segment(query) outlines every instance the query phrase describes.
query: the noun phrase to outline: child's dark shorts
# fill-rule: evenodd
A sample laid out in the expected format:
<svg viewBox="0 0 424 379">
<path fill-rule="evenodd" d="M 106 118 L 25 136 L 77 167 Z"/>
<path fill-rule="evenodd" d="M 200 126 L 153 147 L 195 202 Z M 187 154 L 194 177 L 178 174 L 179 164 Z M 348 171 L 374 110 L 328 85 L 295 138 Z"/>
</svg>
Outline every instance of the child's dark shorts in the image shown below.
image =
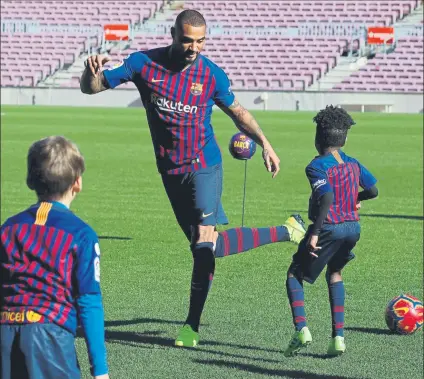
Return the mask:
<svg viewBox="0 0 424 379">
<path fill-rule="evenodd" d="M 306 246 L 312 226 L 310 226 L 304 238 L 300 243 L 297 251 L 293 256 L 293 261 L 289 269 L 291 273 L 300 279 L 304 280 L 309 283 L 313 284 L 327 264 L 330 273 L 342 270 L 346 265 L 350 261 L 355 257 L 352 250 L 360 238 L 360 226 L 359 222 L 354 221 L 352 222 L 346 222 L 338 224 L 324 224 L 319 235 L 318 242 L 318 246 L 322 248 L 316 252 L 318 259 L 312 256 Z"/>
</svg>

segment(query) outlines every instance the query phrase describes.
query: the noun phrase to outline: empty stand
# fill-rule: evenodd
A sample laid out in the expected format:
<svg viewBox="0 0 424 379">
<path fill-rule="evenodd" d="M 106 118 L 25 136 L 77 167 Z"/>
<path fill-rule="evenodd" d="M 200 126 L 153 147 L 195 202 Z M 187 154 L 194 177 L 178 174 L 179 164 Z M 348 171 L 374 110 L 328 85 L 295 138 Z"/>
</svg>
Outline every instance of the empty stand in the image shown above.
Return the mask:
<svg viewBox="0 0 424 379">
<path fill-rule="evenodd" d="M 423 82 L 424 75 L 423 68 L 423 39 L 409 38 L 398 40 L 396 50 L 392 53 L 387 55 L 383 54 L 379 54 L 368 62 L 368 64 L 345 80 L 339 85 L 334 88 L 335 91 L 373 91 L 396 92 L 423 92 L 424 83 Z"/>
<path fill-rule="evenodd" d="M 394 23 L 397 19 L 410 13 L 417 5 L 417 0 L 380 1 L 359 0 L 353 1 L 340 0 L 330 1 L 305 1 L 282 0 L 278 1 L 185 1 L 185 9 L 199 9 L 208 21 L 212 23 L 226 23 L 234 25 L 252 25 L 256 26 L 273 25 L 294 25 L 299 22 L 320 22 L 324 21 L 339 22 L 354 22 L 387 25 Z M 169 22 L 174 20 L 178 10 L 168 17 Z"/>
<path fill-rule="evenodd" d="M 292 38 L 275 36 L 261 37 L 248 37 L 241 30 L 236 36 L 212 35 L 208 36 L 204 54 L 224 69 L 227 73 L 235 90 L 303 90 L 318 80 L 338 64 L 340 57 L 348 42 L 345 38 L 303 37 Z M 185 1 L 185 9 L 197 9 L 203 13 L 208 24 L 228 29 L 259 27 L 278 27 L 282 28 L 310 23 L 350 23 L 354 25 L 389 25 L 411 13 L 418 6 L 419 0 L 356 0 L 349 1 L 282 0 L 278 1 Z M 100 44 L 99 35 L 26 34 L 1 34 L 2 52 L 1 57 L 1 86 L 32 86 L 72 62 L 83 52 Z M 164 5 L 165 1 L 115 1 L 8 1 L 1 4 L 2 20 L 38 20 L 42 26 L 61 24 L 100 27 L 107 23 L 140 23 L 150 18 Z M 396 51 L 386 56 L 378 55 L 369 64 L 333 89 L 343 91 L 365 90 L 382 91 L 422 92 L 423 61 L 422 56 L 423 50 L 422 39 L 398 40 Z M 131 52 L 171 44 L 170 35 L 136 35 L 129 48 L 122 51 L 112 49 L 110 54 L 114 61 L 121 60 Z M 161 20 L 173 22 L 180 9 L 161 15 Z M 79 87 L 78 77 L 73 77 L 66 86 Z"/>
<path fill-rule="evenodd" d="M 55 33 L 1 33 L 1 86 L 34 86 L 38 83 L 66 65 L 73 63 L 77 57 L 90 48 L 98 46 L 101 41 L 101 35 L 97 33 L 90 33 L 86 36 L 70 32 L 66 33 Z M 109 23 L 139 23 L 153 16 L 153 14 L 163 6 L 163 0 L 145 2 L 120 0 L 112 1 L 20 1 L 15 0 L 1 2 L 1 9 L 2 21 L 12 20 L 16 21 L 23 20 L 38 21 L 40 26 L 49 25 L 64 25 L 96 27 L 100 28 Z M 75 85 L 75 80 L 71 80 L 71 86 Z"/>
</svg>

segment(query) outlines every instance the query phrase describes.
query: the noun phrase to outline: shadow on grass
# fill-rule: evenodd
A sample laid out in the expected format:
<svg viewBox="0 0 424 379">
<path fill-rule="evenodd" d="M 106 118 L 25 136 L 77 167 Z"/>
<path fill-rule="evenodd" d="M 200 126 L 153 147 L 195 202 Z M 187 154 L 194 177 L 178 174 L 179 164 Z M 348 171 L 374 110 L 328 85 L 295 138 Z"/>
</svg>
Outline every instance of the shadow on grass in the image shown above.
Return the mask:
<svg viewBox="0 0 424 379">
<path fill-rule="evenodd" d="M 167 320 L 154 318 L 136 318 L 138 319 L 126 320 L 121 320 L 105 321 L 105 327 L 110 327 L 131 325 L 142 324 L 162 324 L 183 325 L 182 321 L 171 320 Z M 201 346 L 219 346 L 235 348 L 245 350 L 250 350 L 270 352 L 280 353 L 282 350 L 275 349 L 271 349 L 254 346 L 236 344 L 218 341 L 208 340 L 201 340 Z M 201 326 L 208 326 L 208 324 L 201 324 Z M 134 332 L 130 332 L 136 335 L 139 335 Z M 124 333 L 130 333 L 129 331 Z"/>
<path fill-rule="evenodd" d="M 182 325 L 183 323 L 182 321 L 168 320 L 159 319 L 155 318 L 136 318 L 138 319 L 126 320 L 120 320 L 106 321 L 105 324 L 106 327 L 119 326 L 133 325 L 140 324 L 152 323 L 157 324 L 165 324 Z"/>
<path fill-rule="evenodd" d="M 240 349 L 249 350 L 261 351 L 268 352 L 277 353 L 281 353 L 282 350 L 276 349 L 271 349 L 254 346 L 236 344 L 223 342 L 213 341 L 207 341 L 209 340 L 203 341 L 202 339 L 201 343 L 202 345 L 217 346 L 222 346 Z"/>
<path fill-rule="evenodd" d="M 174 347 L 175 338 L 169 338 L 165 336 L 160 336 L 166 331 L 156 330 L 146 330 L 138 332 L 130 331 L 125 331 L 106 329 L 105 336 L 107 342 L 142 348 Z M 210 340 L 201 340 L 200 346 L 196 349 L 186 348 L 177 348 L 196 353 L 207 353 L 234 358 L 247 359 L 264 362 L 279 363 L 281 359 L 274 359 L 262 358 L 257 356 L 247 356 L 208 349 L 207 346 L 226 347 L 233 349 L 248 350 L 254 352 L 259 351 L 282 354 L 282 350 L 274 349 L 269 349 L 261 347 L 229 343 Z M 166 320 L 151 318 L 137 318 L 139 319 L 127 320 L 106 321 L 104 326 L 109 327 L 130 325 L 139 324 L 149 324 L 153 323 L 164 324 L 182 325 L 182 322 L 171 320 Z M 83 333 L 80 327 L 77 331 L 77 337 L 83 337 Z"/>
<path fill-rule="evenodd" d="M 396 334 L 387 329 L 374 328 L 360 327 L 345 327 L 345 330 L 357 332 L 372 334 L 381 335 L 394 335 Z"/>
<path fill-rule="evenodd" d="M 98 239 L 101 240 L 132 240 L 132 238 L 128 237 L 111 236 L 98 236 Z"/>
<path fill-rule="evenodd" d="M 327 360 L 325 359 L 332 359 L 337 358 L 337 356 L 327 355 L 329 354 L 324 354 L 306 353 L 298 353 L 298 356 L 311 357 L 311 358 Z"/>
<path fill-rule="evenodd" d="M 354 379 L 356 378 L 338 375 L 318 374 L 308 372 L 299 370 L 271 369 L 249 364 L 244 364 L 235 362 L 231 362 L 219 360 L 203 360 L 195 359 L 194 362 L 196 363 L 215 366 L 227 368 L 231 368 L 252 373 L 273 376 L 282 376 L 287 378 L 302 379 Z M 283 365 L 283 360 L 279 362 Z"/>
<path fill-rule="evenodd" d="M 170 338 L 159 336 L 165 332 L 156 330 L 150 331 L 144 331 L 139 333 L 135 332 L 109 330 L 105 330 L 105 338 L 107 342 L 118 342 L 116 343 L 127 342 L 122 344 L 129 344 L 135 346 L 139 346 L 139 344 L 152 345 L 169 346 L 173 346 L 174 340 Z M 77 332 L 77 337 L 82 338 L 84 337 L 82 329 L 78 327 Z"/>
<path fill-rule="evenodd" d="M 223 357 L 252 360 L 256 361 L 272 363 L 280 363 L 281 359 L 272 359 L 255 356 L 249 356 L 213 350 L 204 348 L 208 341 L 201 341 L 201 345 L 200 345 L 194 349 L 190 348 L 176 347 L 174 345 L 174 339 L 157 336 L 164 332 L 158 331 L 145 331 L 141 333 L 106 330 L 106 341 L 109 343 L 119 344 L 129 346 L 145 348 L 160 347 L 164 348 L 169 347 L 175 347 L 175 349 L 183 350 L 189 354 L 203 354 L 201 353 L 214 354 Z M 216 345 L 220 345 L 217 342 Z"/>
<path fill-rule="evenodd" d="M 144 331 L 140 333 L 124 331 L 120 331 L 106 330 L 105 337 L 107 342 L 116 341 L 123 341 L 132 343 L 132 345 L 137 344 L 153 345 L 157 345 L 165 347 L 169 347 L 174 345 L 174 339 L 158 336 L 164 332 L 160 331 L 154 331 L 153 332 Z"/>
</svg>

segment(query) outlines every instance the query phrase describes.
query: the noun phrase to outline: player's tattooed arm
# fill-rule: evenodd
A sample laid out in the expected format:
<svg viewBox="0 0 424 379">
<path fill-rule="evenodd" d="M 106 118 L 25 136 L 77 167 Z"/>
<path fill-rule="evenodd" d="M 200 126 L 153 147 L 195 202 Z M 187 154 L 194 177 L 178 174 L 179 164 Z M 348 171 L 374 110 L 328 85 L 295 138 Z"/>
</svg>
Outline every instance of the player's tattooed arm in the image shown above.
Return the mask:
<svg viewBox="0 0 424 379">
<path fill-rule="evenodd" d="M 240 130 L 251 138 L 261 146 L 264 147 L 268 142 L 263 132 L 258 123 L 251 113 L 240 104 L 236 98 L 233 103 L 229 107 L 225 107 L 221 106 L 221 109 L 229 116 L 230 116 L 236 125 Z"/>
<path fill-rule="evenodd" d="M 220 105 L 220 107 L 234 122 L 239 130 L 241 131 L 251 138 L 263 148 L 263 154 L 264 163 L 268 171 L 273 173 L 273 178 L 277 175 L 280 169 L 279 165 L 280 161 L 269 141 L 268 141 L 258 123 L 251 113 L 240 104 L 236 98 L 233 103 L 228 107 Z"/>
<path fill-rule="evenodd" d="M 109 58 L 98 55 L 89 57 L 85 63 L 86 67 L 81 77 L 80 82 L 80 88 L 83 93 L 88 94 L 95 94 L 103 91 L 109 88 L 103 74 L 100 70 L 105 63 L 111 59 Z"/>
</svg>

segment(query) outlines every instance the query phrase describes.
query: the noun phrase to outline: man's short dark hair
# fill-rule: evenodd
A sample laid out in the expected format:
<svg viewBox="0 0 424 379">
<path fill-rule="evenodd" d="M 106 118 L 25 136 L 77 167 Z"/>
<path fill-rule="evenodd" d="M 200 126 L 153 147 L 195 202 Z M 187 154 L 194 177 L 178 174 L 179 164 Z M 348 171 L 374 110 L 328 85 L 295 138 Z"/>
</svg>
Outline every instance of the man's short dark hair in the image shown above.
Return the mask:
<svg viewBox="0 0 424 379">
<path fill-rule="evenodd" d="M 177 26 L 181 27 L 185 24 L 195 27 L 200 27 L 206 25 L 206 21 L 201 13 L 195 10 L 183 10 L 177 17 L 175 22 L 175 26 Z"/>
<path fill-rule="evenodd" d="M 346 111 L 345 109 L 336 107 L 330 105 L 318 113 L 313 119 L 317 126 L 316 129 L 316 140 L 322 149 L 330 147 L 342 147 L 345 143 L 348 131 L 355 123 L 351 117 Z"/>
</svg>

